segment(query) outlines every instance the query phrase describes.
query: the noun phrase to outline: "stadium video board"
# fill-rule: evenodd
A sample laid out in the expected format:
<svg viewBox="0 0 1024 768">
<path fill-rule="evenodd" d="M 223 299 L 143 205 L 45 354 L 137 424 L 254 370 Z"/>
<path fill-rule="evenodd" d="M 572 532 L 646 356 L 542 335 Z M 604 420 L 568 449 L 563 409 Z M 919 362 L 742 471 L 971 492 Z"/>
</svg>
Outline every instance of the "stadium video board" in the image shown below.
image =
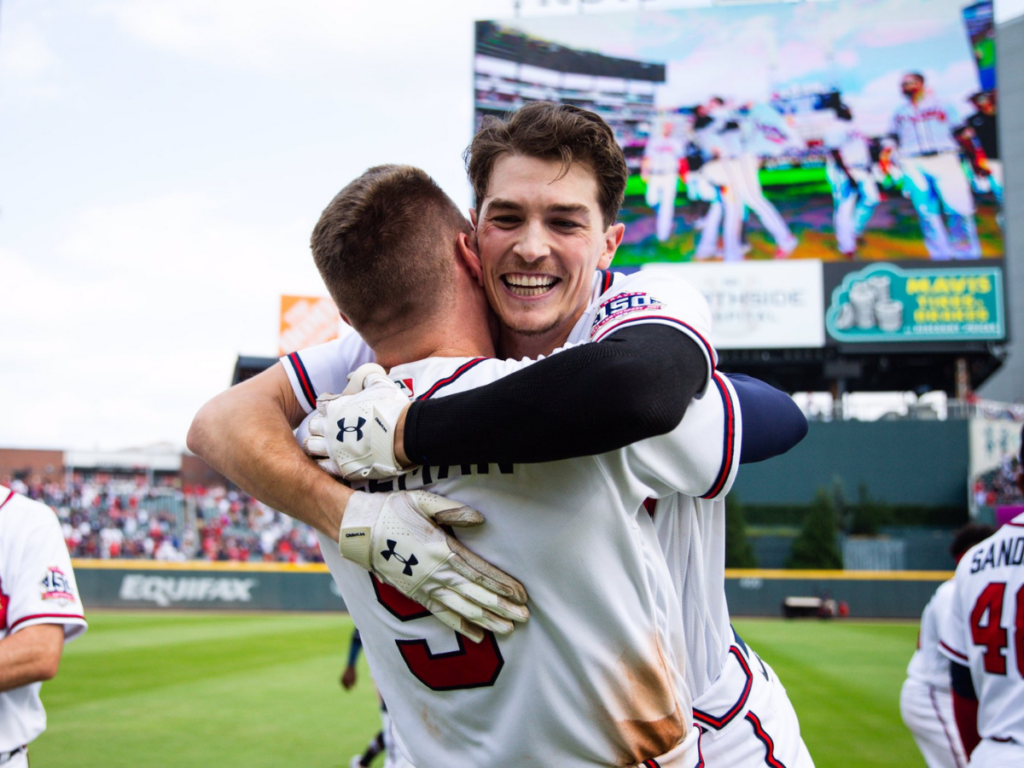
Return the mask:
<svg viewBox="0 0 1024 768">
<path fill-rule="evenodd" d="M 1002 173 L 996 128 L 997 97 L 992 3 L 959 0 L 835 0 L 831 2 L 743 5 L 477 22 L 475 78 L 476 119 L 508 113 L 533 100 L 558 101 L 592 109 L 610 122 L 626 155 L 630 176 L 620 218 L 627 230 L 613 267 L 677 269 L 706 293 L 716 316 L 716 343 L 723 349 L 806 348 L 837 346 L 988 342 L 1006 337 L 1003 284 Z"/>
</svg>

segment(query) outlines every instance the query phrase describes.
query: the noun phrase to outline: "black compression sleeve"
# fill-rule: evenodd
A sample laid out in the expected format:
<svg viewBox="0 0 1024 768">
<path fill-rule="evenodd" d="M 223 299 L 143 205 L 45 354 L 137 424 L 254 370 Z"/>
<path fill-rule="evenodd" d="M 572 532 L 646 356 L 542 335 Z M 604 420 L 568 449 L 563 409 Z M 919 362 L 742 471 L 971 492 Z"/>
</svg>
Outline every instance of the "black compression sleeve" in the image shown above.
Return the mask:
<svg viewBox="0 0 1024 768">
<path fill-rule="evenodd" d="M 688 336 L 665 325 L 645 324 L 624 328 L 598 343 L 587 344 L 561 352 L 484 387 L 440 399 L 414 402 L 406 417 L 404 447 L 408 458 L 416 464 L 449 465 L 481 463 L 532 463 L 565 459 L 606 452 L 675 429 L 707 375 L 707 364 L 700 346 Z"/>
</svg>

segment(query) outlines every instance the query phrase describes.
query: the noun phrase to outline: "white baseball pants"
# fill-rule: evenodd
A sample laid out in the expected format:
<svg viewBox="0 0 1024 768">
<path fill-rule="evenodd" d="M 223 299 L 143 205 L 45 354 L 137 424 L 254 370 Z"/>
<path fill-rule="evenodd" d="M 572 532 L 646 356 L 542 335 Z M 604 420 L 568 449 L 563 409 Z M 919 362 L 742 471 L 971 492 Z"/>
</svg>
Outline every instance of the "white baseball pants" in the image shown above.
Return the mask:
<svg viewBox="0 0 1024 768">
<path fill-rule="evenodd" d="M 951 692 L 908 678 L 904 683 L 901 693 L 900 704 L 901 715 L 919 748 L 929 768 L 966 768 L 967 760 L 954 717 Z"/>
</svg>

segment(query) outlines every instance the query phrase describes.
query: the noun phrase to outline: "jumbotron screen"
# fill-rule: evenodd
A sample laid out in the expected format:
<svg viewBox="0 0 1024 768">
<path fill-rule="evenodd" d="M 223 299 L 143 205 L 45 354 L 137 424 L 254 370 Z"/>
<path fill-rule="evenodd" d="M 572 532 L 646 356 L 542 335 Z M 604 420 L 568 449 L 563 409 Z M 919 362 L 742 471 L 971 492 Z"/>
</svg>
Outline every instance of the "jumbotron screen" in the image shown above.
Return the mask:
<svg viewBox="0 0 1024 768">
<path fill-rule="evenodd" d="M 620 218 L 627 230 L 614 265 L 620 268 L 681 266 L 712 300 L 722 348 L 819 347 L 828 344 L 997 340 L 1006 336 L 1003 288 L 1002 169 L 996 125 L 998 107 L 992 4 L 949 0 L 840 0 L 824 3 L 746 5 L 478 22 L 475 61 L 476 120 L 506 114 L 533 100 L 559 101 L 594 110 L 613 126 L 631 171 Z"/>
</svg>

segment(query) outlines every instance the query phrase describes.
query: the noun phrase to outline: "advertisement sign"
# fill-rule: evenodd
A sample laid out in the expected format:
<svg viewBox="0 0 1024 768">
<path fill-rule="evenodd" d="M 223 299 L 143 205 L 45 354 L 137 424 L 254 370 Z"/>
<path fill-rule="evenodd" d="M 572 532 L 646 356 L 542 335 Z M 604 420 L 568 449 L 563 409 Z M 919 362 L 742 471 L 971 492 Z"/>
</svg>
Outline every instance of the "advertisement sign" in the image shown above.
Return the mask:
<svg viewBox="0 0 1024 768">
<path fill-rule="evenodd" d="M 309 297 L 282 295 L 280 306 L 280 329 L 278 354 L 282 356 L 291 352 L 330 341 L 338 337 L 342 321 L 335 305 L 329 297 Z"/>
<path fill-rule="evenodd" d="M 643 269 L 668 271 L 688 281 L 700 290 L 708 300 L 714 320 L 712 343 L 719 349 L 808 348 L 821 347 L 825 344 L 822 265 L 820 261 L 794 261 L 783 264 L 762 263 L 734 264 L 648 264 Z"/>
<path fill-rule="evenodd" d="M 893 265 L 880 264 L 847 274 L 840 285 L 833 290 L 825 324 L 830 336 L 845 343 L 991 340 L 1005 337 L 1005 319 L 1001 269 L 993 268 L 905 269 Z"/>
<path fill-rule="evenodd" d="M 1004 251 L 1001 221 L 1002 175 L 996 131 L 995 53 L 991 23 L 991 3 L 950 0 L 841 0 L 825 3 L 751 4 L 478 22 L 475 55 L 475 97 L 477 126 L 488 115 L 502 116 L 536 100 L 560 101 L 596 111 L 612 126 L 626 156 L 630 175 L 620 219 L 627 226 L 616 264 L 621 267 L 652 262 L 781 262 L 803 259 L 844 262 L 1002 258 Z"/>
</svg>

